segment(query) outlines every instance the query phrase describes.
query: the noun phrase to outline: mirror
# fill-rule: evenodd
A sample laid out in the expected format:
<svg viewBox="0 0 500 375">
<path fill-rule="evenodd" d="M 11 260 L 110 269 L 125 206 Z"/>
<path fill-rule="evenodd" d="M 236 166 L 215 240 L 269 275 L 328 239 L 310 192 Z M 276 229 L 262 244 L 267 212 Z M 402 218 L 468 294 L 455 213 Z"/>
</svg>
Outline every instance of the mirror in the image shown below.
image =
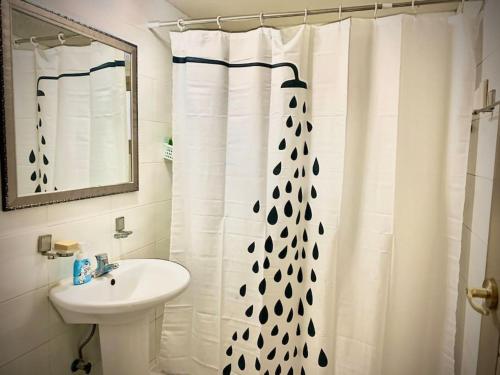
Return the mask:
<svg viewBox="0 0 500 375">
<path fill-rule="evenodd" d="M 137 113 L 137 50 L 136 46 L 92 29 L 40 8 L 17 0 L 2 1 L 3 94 L 4 98 L 2 129 L 2 185 L 3 207 L 6 210 L 138 190 Z"/>
</svg>

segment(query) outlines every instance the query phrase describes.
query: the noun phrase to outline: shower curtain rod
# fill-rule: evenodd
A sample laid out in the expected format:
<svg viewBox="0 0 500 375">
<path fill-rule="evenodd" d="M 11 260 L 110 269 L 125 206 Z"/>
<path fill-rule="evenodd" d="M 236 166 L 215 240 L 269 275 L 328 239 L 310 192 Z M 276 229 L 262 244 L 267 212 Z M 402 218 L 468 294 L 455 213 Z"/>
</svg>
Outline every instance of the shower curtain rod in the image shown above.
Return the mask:
<svg viewBox="0 0 500 375">
<path fill-rule="evenodd" d="M 67 40 L 76 37 L 81 36 L 83 35 L 75 34 L 69 34 L 59 33 L 59 34 L 43 36 L 34 36 L 30 38 L 22 38 L 14 40 L 14 44 L 32 43 L 36 43 L 46 41 L 53 41 L 58 40 L 63 42 Z"/>
<path fill-rule="evenodd" d="M 303 17 L 325 14 L 338 13 L 340 17 L 344 13 L 349 13 L 373 10 L 376 15 L 376 10 L 410 7 L 414 9 L 418 6 L 453 3 L 459 3 L 463 8 L 464 2 L 477 1 L 484 1 L 482 0 L 414 0 L 405 2 L 391 3 L 387 3 L 377 2 L 365 5 L 344 7 L 340 6 L 335 8 L 311 9 L 309 10 L 272 13 L 263 13 L 250 15 L 220 16 L 215 18 L 183 19 L 179 19 L 175 21 L 154 21 L 146 23 L 148 28 L 153 28 L 175 26 L 182 30 L 185 26 L 194 25 L 217 23 L 220 27 L 221 22 L 233 21 L 260 20 L 262 25 L 264 19 L 284 18 L 304 16 Z"/>
</svg>

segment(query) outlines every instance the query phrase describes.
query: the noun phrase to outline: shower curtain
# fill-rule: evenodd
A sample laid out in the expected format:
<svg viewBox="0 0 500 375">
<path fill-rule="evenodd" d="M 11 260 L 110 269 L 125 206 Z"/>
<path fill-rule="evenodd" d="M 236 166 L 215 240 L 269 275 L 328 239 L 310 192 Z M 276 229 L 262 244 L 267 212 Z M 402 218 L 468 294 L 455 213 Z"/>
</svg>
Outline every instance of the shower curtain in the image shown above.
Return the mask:
<svg viewBox="0 0 500 375">
<path fill-rule="evenodd" d="M 475 23 L 468 15 L 443 14 L 400 15 L 372 20 L 353 19 L 322 26 L 303 25 L 282 30 L 262 28 L 242 33 L 197 30 L 171 34 L 173 57 L 173 125 L 175 149 L 173 171 L 171 259 L 189 268 L 192 279 L 187 292 L 165 306 L 159 365 L 166 374 L 284 374 L 433 375 L 453 373 L 453 354 L 462 216 L 474 77 L 472 45 Z"/>
<path fill-rule="evenodd" d="M 39 178 L 33 163 L 30 160 L 31 151 L 37 151 L 39 141 L 37 138 L 36 125 L 37 121 L 36 88 L 36 79 L 34 54 L 32 50 L 21 50 L 12 48 L 12 70 L 14 86 L 14 110 L 16 133 L 15 131 L 16 156 L 17 188 L 19 195 L 28 195 L 33 194 L 37 187 Z"/>
<path fill-rule="evenodd" d="M 129 178 L 129 166 L 126 83 L 124 56 L 122 51 L 98 42 L 93 42 L 87 46 L 61 46 L 45 49 L 37 47 L 33 51 L 19 50 L 13 52 L 15 84 L 16 145 L 22 145 L 18 149 L 18 183 L 20 194 L 26 195 L 57 190 L 68 190 L 126 182 Z"/>
</svg>

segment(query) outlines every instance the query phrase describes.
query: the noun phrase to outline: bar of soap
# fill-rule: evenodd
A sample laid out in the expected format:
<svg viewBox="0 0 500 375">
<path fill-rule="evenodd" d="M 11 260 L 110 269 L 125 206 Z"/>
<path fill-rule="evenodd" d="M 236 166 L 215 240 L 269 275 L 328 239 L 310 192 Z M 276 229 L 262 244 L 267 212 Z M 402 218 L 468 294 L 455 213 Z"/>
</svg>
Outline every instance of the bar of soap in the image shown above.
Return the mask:
<svg viewBox="0 0 500 375">
<path fill-rule="evenodd" d="M 55 242 L 54 246 L 54 250 L 57 251 L 74 251 L 79 250 L 79 242 L 69 240 L 67 241 L 59 241 Z"/>
</svg>

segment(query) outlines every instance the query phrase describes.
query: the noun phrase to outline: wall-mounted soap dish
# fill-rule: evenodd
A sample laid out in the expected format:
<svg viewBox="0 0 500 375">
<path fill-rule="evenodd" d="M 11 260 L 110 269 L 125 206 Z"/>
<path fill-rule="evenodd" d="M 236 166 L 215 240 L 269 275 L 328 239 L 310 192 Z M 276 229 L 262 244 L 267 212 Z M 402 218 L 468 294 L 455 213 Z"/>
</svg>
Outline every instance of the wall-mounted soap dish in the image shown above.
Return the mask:
<svg viewBox="0 0 500 375">
<path fill-rule="evenodd" d="M 74 251 L 79 250 L 71 246 L 64 245 L 59 248 L 55 248 L 52 250 L 52 234 L 45 234 L 38 237 L 37 249 L 40 254 L 45 256 L 49 259 L 54 259 L 58 257 L 70 257 L 74 255 Z"/>
</svg>

